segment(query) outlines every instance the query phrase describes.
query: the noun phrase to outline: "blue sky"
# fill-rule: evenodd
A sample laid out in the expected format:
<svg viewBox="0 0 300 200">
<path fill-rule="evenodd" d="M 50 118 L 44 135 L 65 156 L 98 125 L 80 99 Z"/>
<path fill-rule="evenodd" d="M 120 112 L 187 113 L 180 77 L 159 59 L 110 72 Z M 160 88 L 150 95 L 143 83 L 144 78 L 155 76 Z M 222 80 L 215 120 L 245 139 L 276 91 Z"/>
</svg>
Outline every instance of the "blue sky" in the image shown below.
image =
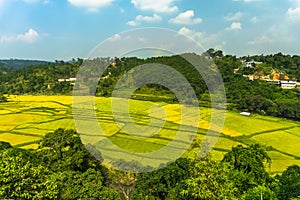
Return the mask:
<svg viewBox="0 0 300 200">
<path fill-rule="evenodd" d="M 227 54 L 245 55 L 260 54 L 267 54 L 281 52 L 288 54 L 300 54 L 300 0 L 160 0 L 156 1 L 150 0 L 0 0 L 0 58 L 15 58 L 49 60 L 62 59 L 67 60 L 78 57 L 85 58 L 94 47 L 107 38 L 118 35 L 118 33 L 136 28 L 151 27 L 157 27 L 168 28 L 191 37 L 198 42 L 206 49 L 211 47 L 222 50 Z"/>
</svg>

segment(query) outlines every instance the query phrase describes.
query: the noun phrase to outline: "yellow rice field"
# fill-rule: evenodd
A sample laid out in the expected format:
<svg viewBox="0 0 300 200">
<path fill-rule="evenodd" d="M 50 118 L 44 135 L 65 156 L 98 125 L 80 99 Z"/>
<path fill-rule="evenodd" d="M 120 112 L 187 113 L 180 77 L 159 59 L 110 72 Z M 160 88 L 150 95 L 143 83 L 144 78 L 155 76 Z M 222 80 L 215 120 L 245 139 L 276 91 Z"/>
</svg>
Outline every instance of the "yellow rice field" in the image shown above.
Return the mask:
<svg viewBox="0 0 300 200">
<path fill-rule="evenodd" d="M 274 147 L 270 153 L 273 163 L 270 170 L 274 172 L 279 172 L 284 170 L 288 165 L 295 164 L 300 164 L 300 152 L 298 146 L 300 142 L 300 123 L 283 119 L 253 115 L 249 117 L 242 116 L 235 112 L 231 111 L 226 111 L 226 120 L 224 126 L 210 123 L 210 119 L 212 110 L 209 108 L 201 108 L 197 110 L 191 107 L 184 108 L 186 112 L 185 118 L 182 119 L 181 112 L 182 106 L 175 104 L 155 103 L 142 101 L 130 100 L 129 107 L 129 119 L 125 117 L 119 109 L 112 115 L 111 98 L 101 98 L 95 97 L 95 110 L 98 122 L 102 129 L 112 142 L 126 150 L 137 152 L 148 152 L 155 151 L 161 148 L 174 138 L 180 125 L 183 125 L 184 130 L 189 131 L 190 127 L 198 129 L 197 134 L 199 139 L 204 140 L 208 129 L 216 130 L 220 129 L 222 132 L 210 155 L 216 159 L 221 159 L 223 155 L 233 147 L 239 144 L 246 145 L 255 142 Z M 28 149 L 38 147 L 39 140 L 47 133 L 59 128 L 74 129 L 75 125 L 72 113 L 72 96 L 8 96 L 9 102 L 0 103 L 0 141 L 10 142 L 12 145 Z M 139 138 L 145 133 L 137 131 L 136 136 L 127 135 L 132 129 L 123 130 L 124 127 L 130 128 L 131 124 L 138 124 L 142 130 L 154 131 L 155 133 L 149 137 Z M 115 103 L 117 106 L 121 99 L 115 99 Z M 119 119 L 117 124 L 115 119 Z"/>
</svg>

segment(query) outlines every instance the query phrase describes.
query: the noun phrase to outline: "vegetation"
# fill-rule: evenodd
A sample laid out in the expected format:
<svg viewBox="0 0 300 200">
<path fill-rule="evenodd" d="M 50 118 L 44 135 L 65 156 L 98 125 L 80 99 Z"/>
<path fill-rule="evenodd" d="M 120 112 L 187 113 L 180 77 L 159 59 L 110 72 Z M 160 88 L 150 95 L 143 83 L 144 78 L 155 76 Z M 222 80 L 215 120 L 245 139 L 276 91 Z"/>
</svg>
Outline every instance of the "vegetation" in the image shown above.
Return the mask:
<svg viewBox="0 0 300 200">
<path fill-rule="evenodd" d="M 299 90 L 284 90 L 274 85 L 270 85 L 260 80 L 251 81 L 239 74 L 234 74 L 234 69 L 242 67 L 241 60 L 253 60 L 264 62 L 265 65 L 275 69 L 284 71 L 292 77 L 299 78 L 299 71 L 300 61 L 299 56 L 288 56 L 280 54 L 264 56 L 257 56 L 237 58 L 234 56 L 228 55 L 224 56 L 222 51 L 218 50 L 210 49 L 206 52 L 212 56 L 222 75 L 226 90 L 227 100 L 229 104 L 227 108 L 257 113 L 267 115 L 298 120 L 300 119 L 300 114 Z M 73 86 L 67 81 L 58 83 L 58 79 L 67 79 L 75 76 L 83 61 L 79 58 L 77 61 L 69 62 L 58 61 L 54 63 L 50 63 L 40 66 L 32 66 L 9 72 L 0 75 L 0 92 L 7 94 L 71 94 Z M 204 81 L 193 66 L 180 56 L 172 56 L 168 57 L 157 57 L 144 59 L 134 58 L 114 58 L 115 64 L 108 67 L 98 85 L 96 95 L 99 96 L 110 97 L 117 81 L 127 72 L 137 66 L 149 63 L 158 63 L 170 66 L 182 74 L 189 82 L 193 88 L 201 104 L 209 106 L 209 98 L 207 88 Z M 149 84 L 138 89 L 131 98 L 142 100 L 162 101 L 176 104 L 177 100 L 173 93 L 161 85 Z M 246 74 L 252 72 L 245 72 Z"/>
<path fill-rule="evenodd" d="M 86 151 L 75 131 L 59 129 L 51 133 L 47 133 L 36 150 L 24 150 L 8 145 L 0 151 L 0 199 L 7 199 L 113 199 L 210 199 L 281 199 L 290 199 L 299 197 L 300 171 L 298 166 L 291 166 L 281 174 L 274 177 L 266 171 L 267 165 L 271 161 L 266 151 L 265 147 L 255 144 L 245 147 L 241 146 L 233 147 L 224 157 L 222 161 L 213 161 L 210 157 L 202 158 L 181 158 L 167 166 L 157 171 L 138 174 L 117 171 L 107 168 Z"/>
<path fill-rule="evenodd" d="M 0 63 L 0 141 L 0 199 L 154 199 L 284 199 L 300 199 L 300 179 L 299 132 L 300 106 L 298 90 L 285 90 L 258 80 L 250 81 L 234 71 L 242 66 L 241 59 L 264 62 L 260 70 L 266 71 L 274 68 L 284 71 L 292 77 L 299 78 L 299 57 L 279 54 L 238 58 L 230 55 L 225 55 L 219 50 L 209 49 L 206 54 L 214 60 L 222 75 L 225 84 L 228 106 L 225 123 L 220 136 L 210 155 L 204 158 L 197 158 L 201 146 L 209 145 L 197 141 L 204 141 L 208 128 L 214 129 L 219 126 L 210 122 L 211 115 L 210 98 L 205 82 L 190 64 L 180 56 L 160 57 L 143 59 L 133 58 L 115 58 L 98 83 L 95 101 L 96 116 L 99 124 L 110 140 L 119 147 L 132 152 L 146 153 L 158 150 L 174 139 L 179 126 L 183 126 L 187 132 L 192 125 L 181 121 L 181 106 L 173 93 L 166 88 L 156 84 L 147 84 L 135 91 L 130 102 L 129 110 L 131 119 L 139 125 L 154 128 L 153 121 L 164 125 L 156 134 L 146 138 L 138 138 L 127 134 L 116 122 L 115 118 L 125 116 L 121 112 L 112 114 L 111 101 L 120 99 L 111 97 L 115 84 L 127 72 L 136 66 L 151 63 L 158 63 L 170 66 L 185 76 L 194 89 L 200 104 L 200 120 L 195 141 L 182 157 L 160 170 L 139 174 L 117 171 L 103 165 L 101 152 L 95 151 L 95 147 L 91 145 L 85 148 L 76 132 L 72 112 L 72 96 L 63 96 L 71 93 L 73 86 L 69 81 L 58 81 L 58 79 L 68 79 L 75 76 L 83 61 L 79 59 L 71 62 L 56 61 L 55 63 L 44 63 L 40 66 L 19 67 L 7 68 L 7 63 Z M 133 166 L 140 166 L 140 163 L 125 163 L 121 160 L 118 164 L 127 169 Z M 199 120 L 192 114 L 198 112 L 192 106 L 188 106 L 191 121 Z M 249 117 L 241 116 L 238 111 L 248 111 L 252 113 Z M 163 108 L 166 115 L 162 114 L 161 109 L 155 110 L 157 104 Z M 250 74 L 254 71 L 243 69 L 245 74 Z M 124 125 L 132 122 L 122 118 Z M 84 110 L 81 117 L 88 117 Z M 152 120 L 148 114 L 155 115 Z M 96 153 L 99 160 L 93 158 Z M 274 172 L 280 172 L 277 176 Z"/>
<path fill-rule="evenodd" d="M 0 102 L 7 102 L 7 98 L 2 94 L 0 92 Z"/>
<path fill-rule="evenodd" d="M 0 71 L 4 72 L 8 72 L 16 70 L 30 66 L 39 66 L 44 65 L 50 63 L 46 61 L 31 60 L 27 60 L 11 59 L 7 59 L 5 60 L 0 60 Z"/>
<path fill-rule="evenodd" d="M 242 145 L 250 145 L 253 143 L 259 143 L 263 145 L 269 146 L 268 152 L 272 160 L 272 165 L 269 171 L 276 172 L 281 172 L 291 165 L 300 165 L 298 143 L 300 142 L 299 135 L 300 126 L 299 122 L 272 117 L 257 115 L 252 115 L 249 117 L 245 117 L 234 111 L 227 111 L 226 118 L 222 133 L 213 149 L 211 153 L 213 160 L 221 160 L 226 152 L 228 152 L 233 146 Z M 75 127 L 71 110 L 72 96 L 17 96 L 9 95 L 8 102 L 0 103 L 0 141 L 8 142 L 17 147 L 21 147 L 27 149 L 37 149 L 44 135 L 59 128 L 74 129 Z M 116 123 L 111 111 L 111 98 L 98 97 L 95 100 L 97 117 L 101 128 L 110 136 L 110 140 L 121 147 L 130 151 L 143 153 L 154 151 L 162 147 L 172 140 L 177 132 L 179 126 L 182 122 L 180 108 L 179 104 L 171 104 L 161 103 L 166 113 L 166 122 L 159 132 L 151 137 L 137 140 L 123 132 Z M 154 102 L 133 100 L 130 103 L 130 112 L 133 120 L 141 125 L 149 125 L 150 120 L 149 113 L 149 109 L 154 105 L 159 104 Z M 203 140 L 210 125 L 214 128 L 210 123 L 211 109 L 202 107 L 200 109 L 200 120 L 197 138 Z M 163 120 L 164 116 L 160 112 L 152 114 L 159 119 Z M 197 112 L 193 108 L 189 108 L 191 113 Z M 185 156 L 190 158 L 191 152 Z M 192 114 L 190 119 L 196 118 Z M 201 149 L 194 148 L 195 152 Z"/>
</svg>

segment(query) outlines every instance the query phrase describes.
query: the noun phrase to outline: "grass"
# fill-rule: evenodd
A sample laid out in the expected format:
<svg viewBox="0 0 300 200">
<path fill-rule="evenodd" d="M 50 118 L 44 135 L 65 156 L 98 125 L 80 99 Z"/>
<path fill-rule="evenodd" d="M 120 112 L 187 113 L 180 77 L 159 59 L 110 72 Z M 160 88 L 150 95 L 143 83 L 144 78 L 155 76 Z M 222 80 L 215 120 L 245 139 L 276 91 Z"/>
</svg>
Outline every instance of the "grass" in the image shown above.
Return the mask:
<svg viewBox="0 0 300 200">
<path fill-rule="evenodd" d="M 129 109 L 130 113 L 127 117 L 123 114 L 127 109 L 122 103 L 121 99 L 115 99 L 116 112 L 112 113 L 111 98 L 95 98 L 95 109 L 98 122 L 104 132 L 111 142 L 123 149 L 137 153 L 147 153 L 154 152 L 161 149 L 176 137 L 177 132 L 180 124 L 185 135 L 196 131 L 198 139 L 203 140 L 209 127 L 213 130 L 222 129 L 222 133 L 210 154 L 213 159 L 219 160 L 234 146 L 239 144 L 246 145 L 256 142 L 273 147 L 269 154 L 273 161 L 271 172 L 281 172 L 288 166 L 294 164 L 300 165 L 300 149 L 297 147 L 300 142 L 300 123 L 282 119 L 257 115 L 252 115 L 249 117 L 242 116 L 238 113 L 231 111 L 227 111 L 225 124 L 224 126 L 210 123 L 210 118 L 212 114 L 212 110 L 208 108 L 202 108 L 198 111 L 191 107 L 183 107 L 177 104 L 156 103 L 134 100 L 129 100 Z M 12 145 L 28 149 L 33 149 L 38 147 L 38 142 L 46 133 L 51 132 L 58 128 L 64 128 L 71 129 L 76 127 L 72 115 L 72 97 L 68 96 L 9 96 L 9 102 L 0 103 L 0 141 L 10 142 Z M 198 148 L 194 148 L 183 155 L 190 157 L 201 150 Z M 89 119 L 89 111 L 83 110 L 79 116 L 85 119 Z M 181 141 L 177 141 L 173 144 L 181 148 Z M 183 108 L 186 112 L 185 118 L 181 116 Z M 137 129 L 132 125 L 139 124 Z M 221 111 L 215 110 L 214 111 L 221 114 Z M 198 115 L 200 112 L 200 121 Z M 84 105 L 84 98 L 82 101 Z"/>
<path fill-rule="evenodd" d="M 300 137 L 294 135 L 286 132 L 287 131 L 278 131 L 274 132 L 263 134 L 253 137 L 253 139 L 260 143 L 270 146 L 274 147 L 273 148 L 278 150 L 282 152 L 285 152 L 295 157 L 300 157 L 300 149 L 298 145 L 299 143 L 300 145 Z"/>
<path fill-rule="evenodd" d="M 14 146 L 19 145 L 21 145 L 28 142 L 38 141 L 41 140 L 41 137 L 39 137 L 23 135 L 8 133 L 3 133 L 1 134 L 0 135 L 1 141 L 8 142 L 12 145 Z"/>
<path fill-rule="evenodd" d="M 225 127 L 229 129 L 240 133 L 240 134 L 249 136 L 250 135 L 263 133 L 273 131 L 275 131 L 279 129 L 288 128 L 296 126 L 300 126 L 294 122 L 277 118 L 255 115 L 250 116 L 252 117 L 242 116 L 238 113 L 232 112 L 227 112 L 226 117 Z"/>
</svg>

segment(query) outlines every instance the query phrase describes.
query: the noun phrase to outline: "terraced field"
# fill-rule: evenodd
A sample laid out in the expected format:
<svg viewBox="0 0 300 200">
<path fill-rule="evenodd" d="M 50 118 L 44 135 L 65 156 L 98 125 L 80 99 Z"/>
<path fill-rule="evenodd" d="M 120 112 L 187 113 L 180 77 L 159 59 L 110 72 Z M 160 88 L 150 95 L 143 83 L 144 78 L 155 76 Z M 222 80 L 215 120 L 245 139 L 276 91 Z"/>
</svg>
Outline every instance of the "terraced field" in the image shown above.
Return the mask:
<svg viewBox="0 0 300 200">
<path fill-rule="evenodd" d="M 122 114 L 114 113 L 114 118 L 111 109 L 111 98 L 95 98 L 95 107 L 97 119 L 99 124 L 105 133 L 113 143 L 124 149 L 134 152 L 142 153 L 155 151 L 163 147 L 174 139 L 180 124 L 188 132 L 190 126 L 195 126 L 195 122 L 197 118 L 198 111 L 188 108 L 188 119 L 183 122 L 181 118 L 181 106 L 174 104 L 161 104 L 163 109 L 155 107 L 156 103 L 134 100 L 130 101 L 130 116 L 134 122 L 138 124 L 145 132 L 153 133 L 150 135 L 146 134 L 143 138 L 143 131 L 137 131 L 132 135 L 127 133 L 131 131 L 129 122 L 122 118 Z M 283 119 L 254 115 L 248 117 L 242 116 L 235 112 L 227 111 L 225 124 L 222 130 L 222 133 L 212 151 L 211 156 L 216 159 L 221 159 L 223 155 L 233 147 L 239 144 L 246 145 L 256 142 L 269 146 L 269 154 L 273 160 L 273 164 L 269 170 L 273 172 L 281 172 L 288 166 L 295 164 L 300 165 L 300 152 L 299 148 L 300 138 L 300 123 Z M 72 97 L 68 96 L 9 96 L 9 102 L 4 103 L 0 103 L 0 140 L 10 142 L 12 145 L 24 148 L 36 148 L 43 135 L 58 128 L 75 128 L 72 112 Z M 209 123 L 211 115 L 211 109 L 207 108 L 200 108 L 200 120 L 197 126 L 197 138 L 203 141 L 209 126 L 213 127 L 217 125 Z M 188 156 L 199 150 L 196 148 L 184 154 Z M 163 129 L 156 130 L 157 126 L 163 126 Z M 119 120 L 117 124 L 115 121 L 116 114 Z M 148 117 L 150 112 L 154 118 Z"/>
</svg>

